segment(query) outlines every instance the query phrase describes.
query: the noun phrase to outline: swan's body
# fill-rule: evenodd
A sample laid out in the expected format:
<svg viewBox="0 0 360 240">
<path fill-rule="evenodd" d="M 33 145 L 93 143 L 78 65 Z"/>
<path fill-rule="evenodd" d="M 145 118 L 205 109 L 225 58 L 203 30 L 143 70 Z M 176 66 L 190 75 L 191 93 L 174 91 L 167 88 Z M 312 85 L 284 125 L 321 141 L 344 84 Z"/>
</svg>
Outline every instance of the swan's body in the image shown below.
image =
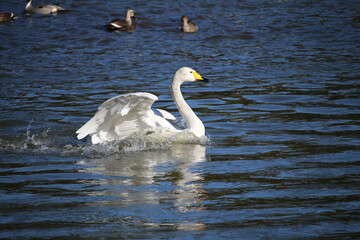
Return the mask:
<svg viewBox="0 0 360 240">
<path fill-rule="evenodd" d="M 193 22 L 189 20 L 187 16 L 182 16 L 182 18 L 181 19 L 183 24 L 182 25 L 180 28 L 183 32 L 197 32 L 198 30 L 198 29 L 197 25 Z"/>
<path fill-rule="evenodd" d="M 128 8 L 125 16 L 125 20 L 122 20 L 116 19 L 112 21 L 107 25 L 107 29 L 110 30 L 115 31 L 113 30 L 124 31 L 134 31 L 136 27 L 136 24 L 132 19 L 135 15 L 133 10 Z"/>
<path fill-rule="evenodd" d="M 125 94 L 114 97 L 104 102 L 94 116 L 76 132 L 78 139 L 82 139 L 88 135 L 90 135 L 93 144 L 116 140 L 122 140 L 134 134 L 141 134 L 145 135 L 153 131 L 160 129 L 164 129 L 169 132 L 176 133 L 183 131 L 187 131 L 199 138 L 205 136 L 205 128 L 202 122 L 196 115 L 190 107 L 185 101 L 180 90 L 181 84 L 185 82 L 207 81 L 207 79 L 201 77 L 197 72 L 192 69 L 187 67 L 183 67 L 176 72 L 173 78 L 171 88 L 174 101 L 180 113 L 188 124 L 186 130 L 177 130 L 168 120 L 174 119 L 173 115 L 163 110 L 158 109 L 161 114 L 157 116 L 151 108 L 152 104 L 159 99 L 151 93 L 141 92 Z"/>
<path fill-rule="evenodd" d="M 25 12 L 30 13 L 37 14 L 41 14 L 45 15 L 52 14 L 56 13 L 60 11 L 64 11 L 65 9 L 57 5 L 42 5 L 32 6 L 32 0 L 29 0 L 26 6 Z"/>
</svg>

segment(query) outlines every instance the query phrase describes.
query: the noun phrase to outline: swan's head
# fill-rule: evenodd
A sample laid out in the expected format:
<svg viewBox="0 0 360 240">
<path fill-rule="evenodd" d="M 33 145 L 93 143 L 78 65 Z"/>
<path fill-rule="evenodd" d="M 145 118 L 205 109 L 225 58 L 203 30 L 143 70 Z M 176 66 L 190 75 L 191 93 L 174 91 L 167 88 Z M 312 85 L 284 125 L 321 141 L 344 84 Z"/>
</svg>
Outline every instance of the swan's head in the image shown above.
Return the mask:
<svg viewBox="0 0 360 240">
<path fill-rule="evenodd" d="M 210 81 L 206 78 L 204 78 L 194 70 L 188 67 L 183 67 L 179 69 L 178 69 L 175 74 L 173 80 L 173 81 L 186 82 L 197 82 L 199 81 L 208 82 Z"/>
</svg>

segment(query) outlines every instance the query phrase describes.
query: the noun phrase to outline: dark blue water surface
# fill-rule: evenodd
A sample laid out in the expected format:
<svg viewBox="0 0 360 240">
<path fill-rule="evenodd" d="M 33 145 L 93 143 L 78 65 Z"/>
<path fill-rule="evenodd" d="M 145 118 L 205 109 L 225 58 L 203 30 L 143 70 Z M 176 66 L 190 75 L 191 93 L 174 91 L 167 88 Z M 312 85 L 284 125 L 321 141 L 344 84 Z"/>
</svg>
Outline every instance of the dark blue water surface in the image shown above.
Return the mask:
<svg viewBox="0 0 360 240">
<path fill-rule="evenodd" d="M 33 238 L 86 239 L 359 239 L 360 232 L 360 2 L 355 0 L 303 1 L 288 0 L 230 1 L 123 1 L 77 0 L 59 1 L 68 11 L 55 16 L 23 15 L 26 1 L 0 1 L 0 11 L 15 12 L 19 19 L 0 25 L 0 238 L 19 239 Z M 111 143 L 92 146 L 90 142 L 77 140 L 75 131 L 91 117 L 102 102 L 111 97 L 128 92 L 147 91 L 160 97 L 155 105 L 179 116 L 171 97 L 170 82 L 175 71 L 182 66 L 192 67 L 203 76 L 211 79 L 211 83 L 187 84 L 182 87 L 185 98 L 204 123 L 210 143 L 205 145 L 191 144 L 147 144 L 143 142 Z M 107 32 L 105 26 L 111 19 L 123 17 L 127 7 L 133 8 L 139 22 L 135 32 Z M 199 32 L 186 34 L 179 31 L 180 17 L 185 14 L 199 26 Z"/>
</svg>

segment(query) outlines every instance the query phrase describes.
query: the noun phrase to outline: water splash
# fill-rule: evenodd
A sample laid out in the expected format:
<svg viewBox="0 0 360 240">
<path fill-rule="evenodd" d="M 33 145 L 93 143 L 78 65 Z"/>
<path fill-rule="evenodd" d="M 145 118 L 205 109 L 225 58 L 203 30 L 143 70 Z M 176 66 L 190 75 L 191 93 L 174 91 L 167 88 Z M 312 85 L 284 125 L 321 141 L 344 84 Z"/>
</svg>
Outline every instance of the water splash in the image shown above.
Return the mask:
<svg viewBox="0 0 360 240">
<path fill-rule="evenodd" d="M 135 134 L 131 136 L 124 140 L 118 140 L 92 145 L 87 145 L 87 146 L 83 154 L 89 156 L 105 155 L 120 154 L 125 154 L 131 152 L 164 150 L 171 149 L 174 144 L 182 143 L 193 144 L 207 145 L 210 143 L 210 139 L 208 137 L 198 138 L 190 132 L 185 131 L 177 133 L 171 132 L 164 129 L 159 129 L 155 131 L 147 134 Z"/>
<path fill-rule="evenodd" d="M 147 151 L 167 150 L 172 148 L 173 144 L 178 143 L 183 143 L 207 145 L 211 142 L 208 137 L 199 138 L 195 137 L 192 133 L 185 131 L 177 133 L 170 132 L 162 129 L 146 134 L 135 134 L 124 140 L 119 140 L 93 145 L 89 138 L 82 141 L 76 139 L 73 129 L 65 129 L 61 130 L 48 128 L 41 130 L 32 127 L 34 120 L 31 120 L 25 130 L 25 133 L 18 135 L 0 135 L 0 151 L 10 153 L 21 153 L 37 155 L 53 154 L 60 155 L 74 155 L 90 157 L 98 157 L 130 153 L 130 152 Z"/>
</svg>

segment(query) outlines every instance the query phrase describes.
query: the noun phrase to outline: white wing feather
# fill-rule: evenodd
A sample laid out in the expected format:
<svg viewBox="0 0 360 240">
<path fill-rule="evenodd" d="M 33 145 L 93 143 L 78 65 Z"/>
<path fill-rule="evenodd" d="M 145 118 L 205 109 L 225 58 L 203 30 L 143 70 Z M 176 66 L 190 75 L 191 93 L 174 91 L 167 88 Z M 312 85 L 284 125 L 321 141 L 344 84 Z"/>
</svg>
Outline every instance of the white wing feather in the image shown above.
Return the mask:
<svg viewBox="0 0 360 240">
<path fill-rule="evenodd" d="M 158 109 L 155 110 L 157 110 L 162 114 L 162 118 L 163 117 L 166 119 L 175 121 L 176 119 L 177 118 L 170 113 L 164 110 L 156 108 Z"/>
<path fill-rule="evenodd" d="M 164 127 L 176 130 L 165 118 L 155 115 L 151 108 L 152 104 L 158 99 L 154 94 L 143 92 L 139 92 L 137 93 L 132 93 L 120 95 L 112 98 L 104 102 L 94 116 L 76 132 L 78 134 L 77 138 L 81 139 L 89 135 L 91 136 L 92 142 L 94 144 L 105 141 L 109 141 L 117 139 L 123 139 L 137 132 L 142 132 L 151 131 L 159 127 Z"/>
<path fill-rule="evenodd" d="M 109 24 L 116 28 L 122 28 L 122 25 L 118 25 L 117 23 L 111 23 Z"/>
</svg>

